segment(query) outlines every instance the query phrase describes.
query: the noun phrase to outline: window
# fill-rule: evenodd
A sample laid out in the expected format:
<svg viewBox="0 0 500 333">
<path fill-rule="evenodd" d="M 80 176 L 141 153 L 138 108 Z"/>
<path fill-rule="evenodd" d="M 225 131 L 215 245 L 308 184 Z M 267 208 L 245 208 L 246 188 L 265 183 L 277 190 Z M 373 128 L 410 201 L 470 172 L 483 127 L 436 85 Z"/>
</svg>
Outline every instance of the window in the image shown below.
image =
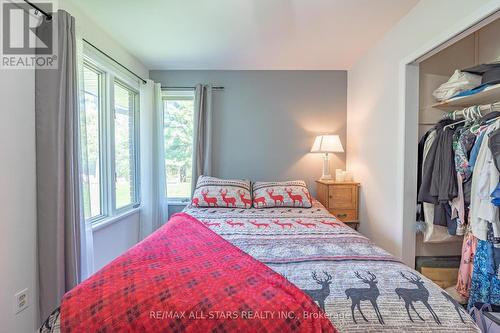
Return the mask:
<svg viewBox="0 0 500 333">
<path fill-rule="evenodd" d="M 139 98 L 137 88 L 121 76 L 112 66 L 98 57 L 94 57 L 84 52 L 84 60 L 81 73 L 81 84 L 82 104 L 80 110 L 81 156 L 82 164 L 82 188 L 84 215 L 86 220 L 92 222 L 99 222 L 135 208 L 139 205 L 138 182 L 138 114 Z"/>
<path fill-rule="evenodd" d="M 101 103 L 102 73 L 87 64 L 83 68 L 83 86 L 84 104 L 81 113 L 81 133 L 82 141 L 81 148 L 83 173 L 82 178 L 84 214 L 87 218 L 95 218 L 101 215 L 101 206 L 102 202 L 101 187 L 101 163 L 100 136 L 101 122 L 100 117 Z"/>
<path fill-rule="evenodd" d="M 166 194 L 169 201 L 187 201 L 191 196 L 192 172 L 193 142 L 194 102 L 194 91 L 164 91 L 163 104 L 165 160 L 165 166 L 167 183 Z"/>
<path fill-rule="evenodd" d="M 115 152 L 114 157 L 115 173 L 116 177 L 115 182 L 115 191 L 116 195 L 115 202 L 115 207 L 120 208 L 126 207 L 136 202 L 135 191 L 135 167 L 136 163 L 135 158 L 134 144 L 135 140 L 135 127 L 134 129 L 135 117 L 136 93 L 129 89 L 119 82 L 114 82 L 114 109 L 115 113 L 114 122 L 114 142 Z"/>
</svg>

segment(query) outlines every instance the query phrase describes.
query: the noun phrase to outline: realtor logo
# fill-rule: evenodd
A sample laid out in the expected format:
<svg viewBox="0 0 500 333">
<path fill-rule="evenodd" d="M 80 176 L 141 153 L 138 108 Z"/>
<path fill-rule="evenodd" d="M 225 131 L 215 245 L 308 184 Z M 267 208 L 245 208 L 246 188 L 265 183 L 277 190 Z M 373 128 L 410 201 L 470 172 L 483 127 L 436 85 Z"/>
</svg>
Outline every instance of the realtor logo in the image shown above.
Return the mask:
<svg viewBox="0 0 500 333">
<path fill-rule="evenodd" d="M 16 0 L 0 0 L 1 16 L 2 20 L 1 27 L 1 57 L 0 68 L 4 69 L 57 68 L 57 30 L 54 24 L 54 19 L 48 19 L 42 12 L 35 8 L 37 7 L 46 13 L 54 13 L 54 2 L 46 0 L 39 2 L 32 2 L 35 7 L 32 6 L 24 1 Z"/>
</svg>

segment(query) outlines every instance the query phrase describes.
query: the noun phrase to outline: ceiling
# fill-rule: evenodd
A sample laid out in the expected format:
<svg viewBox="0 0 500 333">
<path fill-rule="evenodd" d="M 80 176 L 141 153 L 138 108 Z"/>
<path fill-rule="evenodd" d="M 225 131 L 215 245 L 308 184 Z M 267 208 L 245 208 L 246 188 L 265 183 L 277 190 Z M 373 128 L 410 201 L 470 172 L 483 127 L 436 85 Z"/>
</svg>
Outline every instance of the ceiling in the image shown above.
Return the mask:
<svg viewBox="0 0 500 333">
<path fill-rule="evenodd" d="M 349 69 L 365 51 L 372 46 L 403 16 L 416 4 L 419 0 L 142 0 L 70 0 L 74 4 L 150 69 Z"/>
</svg>

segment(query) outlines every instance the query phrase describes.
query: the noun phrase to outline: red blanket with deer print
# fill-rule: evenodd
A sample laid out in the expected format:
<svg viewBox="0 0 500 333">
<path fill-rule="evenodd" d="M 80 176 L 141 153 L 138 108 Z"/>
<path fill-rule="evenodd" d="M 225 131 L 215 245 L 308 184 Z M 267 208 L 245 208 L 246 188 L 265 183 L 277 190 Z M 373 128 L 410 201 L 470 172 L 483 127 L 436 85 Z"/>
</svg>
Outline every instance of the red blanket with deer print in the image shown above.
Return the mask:
<svg viewBox="0 0 500 333">
<path fill-rule="evenodd" d="M 336 332 L 335 328 L 311 299 L 285 278 L 223 239 L 190 215 L 178 213 L 163 227 L 66 294 L 61 303 L 61 332 L 204 332 Z"/>
</svg>

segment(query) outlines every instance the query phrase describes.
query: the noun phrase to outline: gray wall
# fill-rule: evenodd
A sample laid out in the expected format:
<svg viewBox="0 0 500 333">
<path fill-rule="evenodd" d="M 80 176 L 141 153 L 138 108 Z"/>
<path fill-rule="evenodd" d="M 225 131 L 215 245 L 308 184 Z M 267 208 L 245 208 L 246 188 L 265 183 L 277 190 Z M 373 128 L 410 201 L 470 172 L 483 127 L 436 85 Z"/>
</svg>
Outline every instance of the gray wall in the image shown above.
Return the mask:
<svg viewBox="0 0 500 333">
<path fill-rule="evenodd" d="M 208 83 L 225 87 L 224 91 L 214 91 L 214 176 L 226 178 L 246 178 L 254 181 L 263 180 L 280 180 L 305 179 L 311 189 L 315 193 L 314 181 L 321 176 L 322 166 L 322 155 L 308 153 L 316 135 L 327 133 L 339 134 L 345 149 L 346 145 L 346 121 L 347 71 L 192 71 L 174 70 L 172 71 L 150 71 L 150 78 L 164 86 L 192 86 L 198 83 Z M 332 173 L 334 168 L 345 168 L 345 153 L 332 155 Z"/>
</svg>

